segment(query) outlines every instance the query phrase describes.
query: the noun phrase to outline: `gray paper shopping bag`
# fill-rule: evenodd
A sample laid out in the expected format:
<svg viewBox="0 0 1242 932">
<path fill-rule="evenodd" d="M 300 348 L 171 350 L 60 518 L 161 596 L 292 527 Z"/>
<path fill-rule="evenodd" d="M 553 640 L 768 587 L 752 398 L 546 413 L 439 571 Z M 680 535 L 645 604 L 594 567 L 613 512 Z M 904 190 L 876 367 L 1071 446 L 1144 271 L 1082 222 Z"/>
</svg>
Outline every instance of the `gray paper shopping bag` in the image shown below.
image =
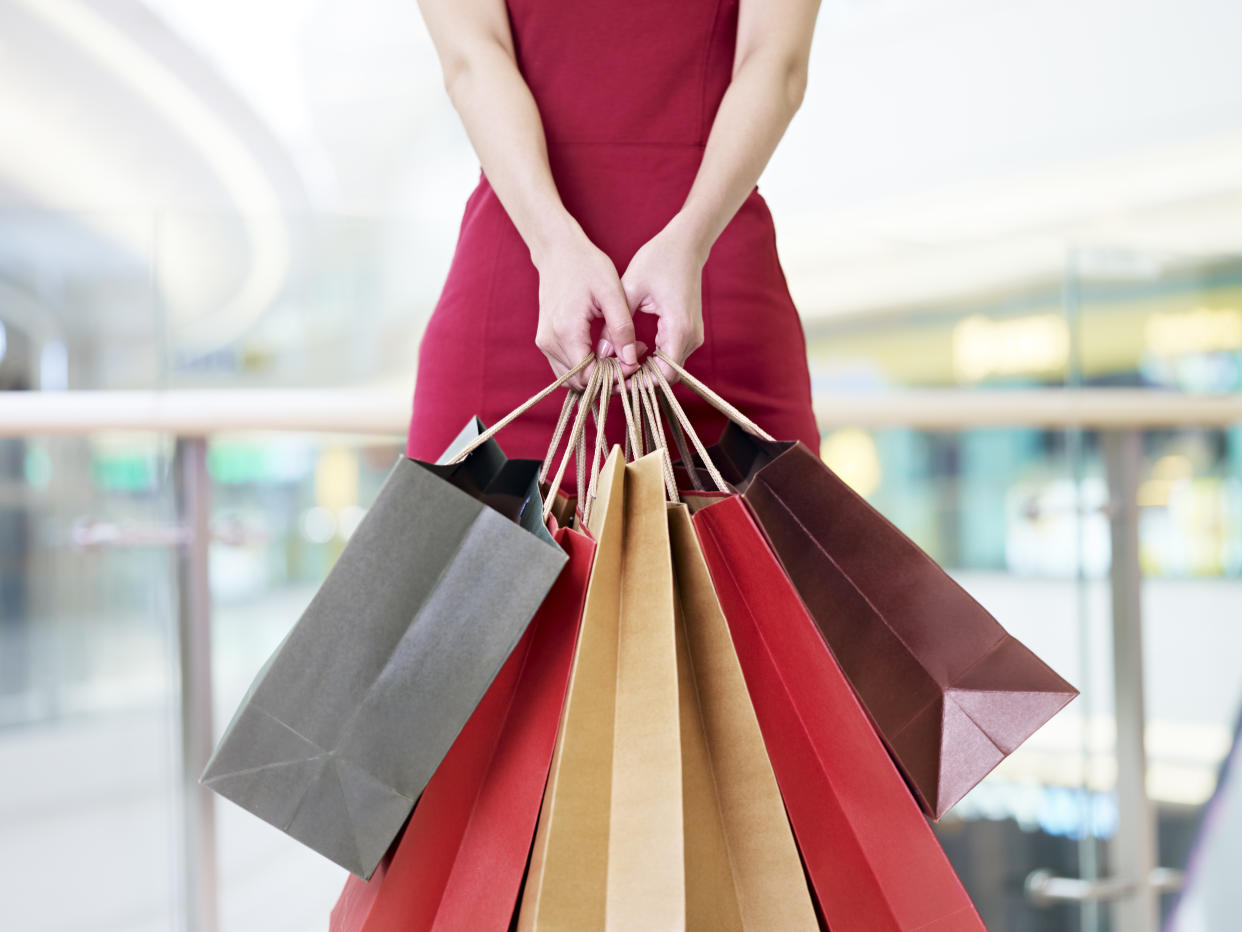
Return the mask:
<svg viewBox="0 0 1242 932">
<path fill-rule="evenodd" d="M 258 675 L 207 766 L 202 783 L 362 877 L 369 878 L 438 765 L 523 632 L 567 559 L 542 523 L 536 460 L 508 460 L 491 439 L 457 465 L 444 462 L 483 428 L 476 417 L 436 465 L 399 457 L 369 510 L 305 612 Z"/>
</svg>

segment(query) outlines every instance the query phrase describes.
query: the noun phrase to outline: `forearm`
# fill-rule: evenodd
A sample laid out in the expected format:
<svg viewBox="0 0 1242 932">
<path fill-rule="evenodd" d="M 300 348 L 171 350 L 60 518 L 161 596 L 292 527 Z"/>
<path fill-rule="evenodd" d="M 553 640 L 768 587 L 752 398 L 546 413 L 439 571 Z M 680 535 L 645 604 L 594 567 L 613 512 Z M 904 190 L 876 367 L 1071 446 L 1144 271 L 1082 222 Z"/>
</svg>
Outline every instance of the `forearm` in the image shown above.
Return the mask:
<svg viewBox="0 0 1242 932">
<path fill-rule="evenodd" d="M 750 193 L 803 99 L 813 32 L 820 0 L 740 0 L 733 78 L 717 111 L 698 172 L 683 207 L 669 225 L 676 238 L 683 241 L 703 262 L 715 241 Z"/>
<path fill-rule="evenodd" d="M 756 56 L 739 67 L 722 100 L 711 130 L 700 167 L 684 204 L 670 225 L 683 233 L 705 260 L 712 245 L 750 193 L 801 103 L 805 82 L 805 72 L 784 56 Z"/>
<path fill-rule="evenodd" d="M 535 260 L 553 250 L 568 237 L 582 234 L 580 227 L 564 207 L 551 174 L 543 128 L 535 101 L 516 65 L 506 37 L 480 36 L 458 43 L 442 52 L 445 86 L 493 189 Z"/>
</svg>

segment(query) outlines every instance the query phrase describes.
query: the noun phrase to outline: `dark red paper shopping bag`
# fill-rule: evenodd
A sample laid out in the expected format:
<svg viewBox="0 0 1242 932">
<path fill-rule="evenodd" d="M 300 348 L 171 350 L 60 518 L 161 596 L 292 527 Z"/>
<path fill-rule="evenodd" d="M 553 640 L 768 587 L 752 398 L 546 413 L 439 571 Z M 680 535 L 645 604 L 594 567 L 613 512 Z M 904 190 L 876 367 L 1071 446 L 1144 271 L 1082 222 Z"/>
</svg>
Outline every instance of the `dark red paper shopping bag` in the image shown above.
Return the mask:
<svg viewBox="0 0 1242 932">
<path fill-rule="evenodd" d="M 870 720 L 743 500 L 734 494 L 697 510 L 693 518 L 717 593 L 727 619 L 790 820 L 823 915 L 832 932 L 963 932 L 985 928 Z"/>
<path fill-rule="evenodd" d="M 1012 635 L 921 549 L 840 478 L 802 443 L 764 441 L 731 424 L 709 452 L 745 500 L 926 812 L 938 819 L 1035 731 L 1078 694 L 1076 690 Z"/>
<path fill-rule="evenodd" d="M 561 527 L 553 535 L 570 559 L 525 633 L 428 784 L 395 848 L 388 853 L 369 882 L 350 876 L 331 916 L 331 932 L 411 932 L 429 929 L 506 929 L 510 923 L 530 850 L 553 751 L 595 547 L 589 535 Z"/>
</svg>

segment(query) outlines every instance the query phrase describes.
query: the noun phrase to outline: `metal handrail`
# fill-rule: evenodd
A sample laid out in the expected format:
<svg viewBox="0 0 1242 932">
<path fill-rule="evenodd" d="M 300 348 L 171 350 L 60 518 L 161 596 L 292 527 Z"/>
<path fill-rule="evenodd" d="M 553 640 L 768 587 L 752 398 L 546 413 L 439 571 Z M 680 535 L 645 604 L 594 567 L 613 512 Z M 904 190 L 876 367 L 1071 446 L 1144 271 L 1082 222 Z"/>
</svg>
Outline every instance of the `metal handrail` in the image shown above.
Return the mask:
<svg viewBox="0 0 1242 932">
<path fill-rule="evenodd" d="M 0 393 L 0 435 L 77 434 L 108 430 L 158 431 L 183 436 L 202 436 L 229 431 L 283 431 L 391 435 L 405 434 L 411 410 L 411 393 L 391 390 L 347 389 L 235 389 L 143 391 L 123 390 Z M 857 393 L 817 393 L 813 401 L 820 429 L 844 426 L 879 427 L 901 426 L 929 430 L 951 430 L 997 426 L 1056 428 L 1128 429 L 1196 426 L 1219 427 L 1242 423 L 1242 395 L 1197 395 L 1149 389 L 1016 389 L 1012 390 L 928 389 Z"/>
<path fill-rule="evenodd" d="M 1081 903 L 1095 901 L 1110 901 L 1136 896 L 1145 886 L 1136 880 L 1115 877 L 1096 880 L 1056 876 L 1051 870 L 1041 870 L 1032 871 L 1026 878 L 1024 886 L 1028 898 L 1037 906 L 1048 906 L 1063 903 Z M 1183 888 L 1184 876 L 1181 871 L 1157 867 L 1150 872 L 1145 887 L 1157 893 L 1175 892 Z"/>
</svg>

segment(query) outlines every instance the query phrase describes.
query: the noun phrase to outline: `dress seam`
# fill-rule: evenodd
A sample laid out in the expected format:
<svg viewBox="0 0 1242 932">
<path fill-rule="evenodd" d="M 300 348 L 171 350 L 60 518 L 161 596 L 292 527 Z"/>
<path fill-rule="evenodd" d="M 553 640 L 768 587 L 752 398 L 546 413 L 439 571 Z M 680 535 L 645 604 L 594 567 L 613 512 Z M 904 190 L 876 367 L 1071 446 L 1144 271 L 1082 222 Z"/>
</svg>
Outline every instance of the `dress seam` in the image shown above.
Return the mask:
<svg viewBox="0 0 1242 932">
<path fill-rule="evenodd" d="M 699 99 L 699 122 L 698 137 L 704 147 L 711 128 L 706 125 L 707 93 L 707 88 L 710 65 L 716 37 L 720 22 L 721 6 L 720 0 L 716 0 L 714 8 L 711 27 L 707 40 L 703 57 Z"/>
<path fill-rule="evenodd" d="M 711 128 L 707 126 L 707 89 L 713 50 L 721 18 L 721 1 L 717 0 L 714 5 L 711 27 L 705 45 L 700 80 L 699 103 L 699 120 L 698 137 L 704 149 Z M 709 259 L 705 264 L 701 277 L 701 310 L 703 319 L 704 341 L 708 353 L 707 368 L 711 384 L 720 386 L 715 340 L 709 339 L 707 330 L 711 317 L 708 310 L 712 303 L 710 284 L 711 276 L 708 271 L 710 264 L 710 252 Z"/>
<path fill-rule="evenodd" d="M 500 250 L 503 244 L 503 236 L 494 232 L 492 253 L 488 277 L 487 296 L 485 302 L 481 344 L 479 373 L 476 383 L 477 400 L 473 412 L 482 417 L 486 416 L 483 406 L 486 395 L 485 390 L 485 382 L 487 378 L 488 346 L 490 342 L 488 337 L 492 332 L 491 323 L 497 277 Z M 489 422 L 484 426 L 491 426 Z"/>
<path fill-rule="evenodd" d="M 711 302 L 711 297 L 709 285 L 710 279 L 707 269 L 709 263 L 705 263 L 701 283 L 701 309 L 703 318 L 704 338 L 704 344 L 708 352 L 708 371 L 710 375 L 709 385 L 723 386 L 718 377 L 718 371 L 715 341 L 708 338 L 707 329 L 711 315 L 707 312 Z"/>
</svg>

